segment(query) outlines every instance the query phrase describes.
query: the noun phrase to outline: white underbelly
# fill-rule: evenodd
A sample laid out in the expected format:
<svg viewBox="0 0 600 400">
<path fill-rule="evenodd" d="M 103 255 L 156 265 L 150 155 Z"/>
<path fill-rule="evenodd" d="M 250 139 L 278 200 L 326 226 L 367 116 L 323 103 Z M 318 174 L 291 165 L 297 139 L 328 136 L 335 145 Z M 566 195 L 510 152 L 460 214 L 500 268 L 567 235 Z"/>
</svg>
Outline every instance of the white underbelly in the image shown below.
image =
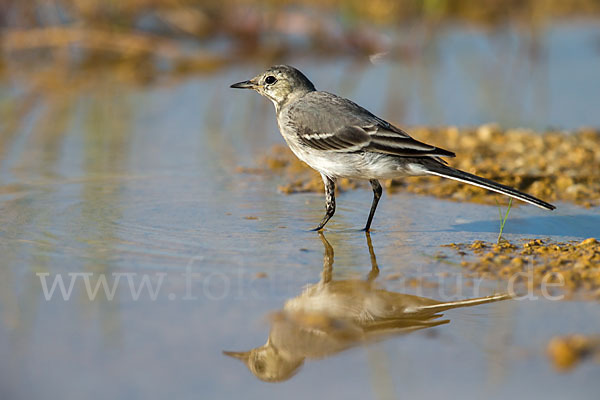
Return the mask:
<svg viewBox="0 0 600 400">
<path fill-rule="evenodd" d="M 312 168 L 332 178 L 371 179 L 390 179 L 410 175 L 423 175 L 424 171 L 419 165 L 404 162 L 395 157 L 383 154 L 367 153 L 319 152 L 320 151 L 306 150 L 299 146 L 290 145 L 291 149 L 298 158 L 307 164 Z"/>
</svg>

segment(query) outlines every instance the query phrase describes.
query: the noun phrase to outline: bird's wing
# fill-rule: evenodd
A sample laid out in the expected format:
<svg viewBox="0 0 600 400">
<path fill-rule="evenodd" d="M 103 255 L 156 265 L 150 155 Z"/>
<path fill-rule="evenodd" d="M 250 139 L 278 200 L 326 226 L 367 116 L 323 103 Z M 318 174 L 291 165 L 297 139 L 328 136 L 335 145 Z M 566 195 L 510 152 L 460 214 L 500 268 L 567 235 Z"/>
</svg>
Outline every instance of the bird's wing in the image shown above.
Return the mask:
<svg viewBox="0 0 600 400">
<path fill-rule="evenodd" d="M 354 152 L 365 151 L 389 154 L 399 156 L 438 156 L 455 157 L 454 153 L 415 140 L 402 130 L 375 116 L 368 111 L 349 100 L 323 92 L 312 92 L 294 106 L 292 110 L 296 133 L 300 142 L 305 145 L 321 151 L 346 152 Z"/>
<path fill-rule="evenodd" d="M 388 129 L 380 125 L 354 126 L 343 126 L 332 132 L 321 132 L 313 130 L 305 126 L 298 130 L 298 139 L 305 145 L 318 150 L 340 152 L 352 152 L 365 151 L 389 154 L 399 156 L 439 156 L 454 157 L 455 153 L 420 142 L 407 135 Z"/>
<path fill-rule="evenodd" d="M 360 151 L 368 147 L 371 141 L 370 135 L 362 128 L 358 126 L 345 126 L 333 132 L 318 132 L 306 127 L 298 131 L 298 137 L 301 143 L 314 149 L 327 151 L 350 152 Z"/>
</svg>

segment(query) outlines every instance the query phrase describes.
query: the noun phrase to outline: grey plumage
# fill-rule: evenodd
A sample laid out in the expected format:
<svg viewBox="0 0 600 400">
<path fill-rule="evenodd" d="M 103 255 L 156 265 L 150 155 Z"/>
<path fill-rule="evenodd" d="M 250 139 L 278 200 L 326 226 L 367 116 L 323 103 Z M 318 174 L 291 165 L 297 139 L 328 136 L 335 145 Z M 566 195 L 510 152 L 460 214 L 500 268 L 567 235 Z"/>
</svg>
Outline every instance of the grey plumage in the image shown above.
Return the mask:
<svg viewBox="0 0 600 400">
<path fill-rule="evenodd" d="M 400 129 L 377 117 L 351 101 L 327 92 L 312 91 L 306 94 L 302 99 L 282 108 L 279 117 L 285 121 L 284 130 L 296 133 L 299 143 L 320 150 L 339 152 L 354 152 L 363 151 L 402 156 L 444 156 L 455 157 L 454 153 L 417 141 Z"/>
<path fill-rule="evenodd" d="M 326 197 L 326 214 L 316 230 L 322 229 L 335 212 L 334 184 L 336 178 L 344 177 L 369 180 L 373 188 L 374 197 L 365 230 L 369 230 L 381 192 L 378 180 L 405 176 L 436 175 L 488 189 L 549 210 L 555 209 L 553 205 L 510 187 L 447 166 L 441 157 L 455 157 L 454 153 L 413 139 L 409 134 L 375 115 L 352 101 L 327 92 L 318 91 L 305 75 L 293 67 L 279 64 L 250 80 L 231 85 L 232 88 L 247 88 L 255 90 L 272 101 L 276 109 L 278 126 L 287 144 L 297 157 L 321 173 L 325 185 Z"/>
</svg>

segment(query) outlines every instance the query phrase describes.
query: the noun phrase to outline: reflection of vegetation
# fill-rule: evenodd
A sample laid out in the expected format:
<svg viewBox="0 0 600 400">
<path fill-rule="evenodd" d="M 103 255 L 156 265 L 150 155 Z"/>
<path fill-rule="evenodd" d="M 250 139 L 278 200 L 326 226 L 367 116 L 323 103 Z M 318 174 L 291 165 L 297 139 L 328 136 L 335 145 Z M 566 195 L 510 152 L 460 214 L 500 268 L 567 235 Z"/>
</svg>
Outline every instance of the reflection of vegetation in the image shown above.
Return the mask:
<svg viewBox="0 0 600 400">
<path fill-rule="evenodd" d="M 77 84 L 72 87 L 59 87 L 53 79 L 42 74 L 22 98 L 7 99 L 2 110 L 4 118 L 0 133 L 0 162 L 7 160 L 0 172 L 0 193 L 8 195 L 0 205 L 2 212 L 2 230 L 0 234 L 0 250 L 4 268 L 0 268 L 0 297 L 6 306 L 0 317 L 14 330 L 16 341 L 26 343 L 30 328 L 29 321 L 35 318 L 41 292 L 39 279 L 34 272 L 62 273 L 69 268 L 110 275 L 114 267 L 113 248 L 120 244 L 116 222 L 121 217 L 119 176 L 126 170 L 131 154 L 130 145 L 134 132 L 132 126 L 133 110 L 128 98 L 105 79 L 104 86 L 98 84 L 92 92 L 82 95 Z M 108 340 L 114 339 L 120 328 L 114 303 L 107 302 L 101 290 L 95 302 L 90 303 L 87 298 L 82 303 L 81 314 L 88 315 L 92 309 L 99 312 Z M 23 291 L 14 277 L 14 270 L 27 277 Z M 15 113 L 7 112 L 13 109 L 20 111 Z M 5 184 L 17 179 L 15 184 Z"/>
</svg>

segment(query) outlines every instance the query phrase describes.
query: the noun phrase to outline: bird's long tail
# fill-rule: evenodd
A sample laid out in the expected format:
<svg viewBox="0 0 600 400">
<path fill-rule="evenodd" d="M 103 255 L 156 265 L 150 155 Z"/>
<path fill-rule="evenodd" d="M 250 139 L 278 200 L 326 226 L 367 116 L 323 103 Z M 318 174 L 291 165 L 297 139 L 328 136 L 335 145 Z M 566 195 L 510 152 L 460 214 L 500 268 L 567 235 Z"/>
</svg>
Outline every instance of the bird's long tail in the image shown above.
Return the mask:
<svg viewBox="0 0 600 400">
<path fill-rule="evenodd" d="M 502 293 L 484 297 L 476 298 L 460 300 L 451 302 L 447 302 L 423 306 L 419 307 L 419 311 L 431 311 L 436 313 L 444 311 L 455 308 L 466 307 L 474 306 L 498 301 L 507 300 L 512 298 L 510 294 L 506 293 Z"/>
<path fill-rule="evenodd" d="M 531 204 L 547 210 L 555 210 L 555 206 L 528 194 L 519 191 L 511 187 L 497 183 L 493 181 L 447 166 L 437 162 L 426 165 L 426 173 L 447 178 L 487 189 Z"/>
</svg>

